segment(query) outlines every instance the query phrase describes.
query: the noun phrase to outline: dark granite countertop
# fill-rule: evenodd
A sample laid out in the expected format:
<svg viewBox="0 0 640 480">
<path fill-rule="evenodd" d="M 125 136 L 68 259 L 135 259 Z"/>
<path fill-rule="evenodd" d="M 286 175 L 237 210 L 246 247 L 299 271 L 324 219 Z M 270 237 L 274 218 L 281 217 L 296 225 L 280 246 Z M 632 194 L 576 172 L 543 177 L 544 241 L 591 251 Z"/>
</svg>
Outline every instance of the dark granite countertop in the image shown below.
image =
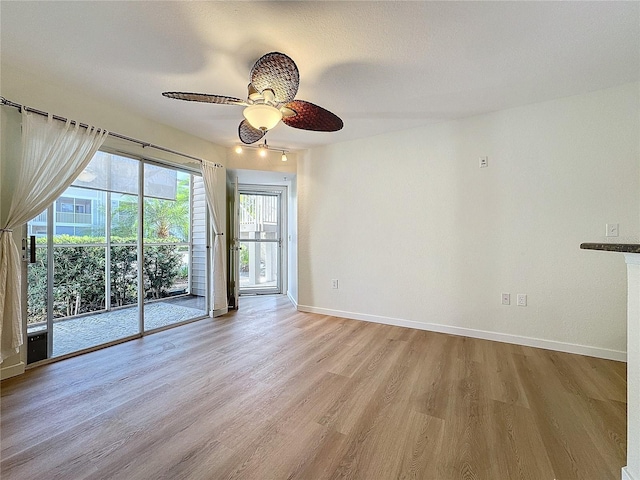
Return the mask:
<svg viewBox="0 0 640 480">
<path fill-rule="evenodd" d="M 606 243 L 582 243 L 580 246 L 581 249 L 585 249 L 607 251 L 625 253 L 633 253 L 640 254 L 640 244 L 628 244 Z"/>
</svg>

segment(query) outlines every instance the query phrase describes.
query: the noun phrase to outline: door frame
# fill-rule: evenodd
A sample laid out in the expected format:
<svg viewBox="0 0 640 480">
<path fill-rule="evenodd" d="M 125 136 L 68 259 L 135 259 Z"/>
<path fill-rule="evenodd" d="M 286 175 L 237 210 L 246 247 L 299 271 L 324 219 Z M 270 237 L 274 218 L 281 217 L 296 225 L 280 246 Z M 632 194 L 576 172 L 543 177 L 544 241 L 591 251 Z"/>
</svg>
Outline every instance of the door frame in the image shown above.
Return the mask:
<svg viewBox="0 0 640 480">
<path fill-rule="evenodd" d="M 268 294 L 281 294 L 288 291 L 288 245 L 287 238 L 288 227 L 287 223 L 288 213 L 288 187 L 285 185 L 280 185 L 239 183 L 237 184 L 234 214 L 234 223 L 239 226 L 240 205 L 239 198 L 240 194 L 269 194 L 276 195 L 279 199 L 278 224 L 279 222 L 278 241 L 279 262 L 278 265 L 278 285 L 277 289 L 252 289 L 240 288 L 238 280 L 238 288 L 239 296 L 245 295 Z M 239 253 L 240 243 L 247 239 L 241 239 L 239 229 L 234 235 L 237 239 L 237 252 L 234 259 L 237 273 L 239 278 L 240 264 L 240 257 Z"/>
</svg>

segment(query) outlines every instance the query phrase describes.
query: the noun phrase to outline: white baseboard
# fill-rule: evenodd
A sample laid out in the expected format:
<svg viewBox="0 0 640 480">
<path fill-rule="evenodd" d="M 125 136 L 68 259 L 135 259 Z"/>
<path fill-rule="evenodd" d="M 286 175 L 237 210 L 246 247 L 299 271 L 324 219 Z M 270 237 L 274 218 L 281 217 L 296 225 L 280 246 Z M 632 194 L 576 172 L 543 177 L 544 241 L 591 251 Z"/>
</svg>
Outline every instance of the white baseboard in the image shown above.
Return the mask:
<svg viewBox="0 0 640 480">
<path fill-rule="evenodd" d="M 626 466 L 622 468 L 622 480 L 638 480 L 631 475 L 628 470 L 628 466 L 627 468 Z"/>
<path fill-rule="evenodd" d="M 215 317 L 213 318 L 224 315 L 228 313 L 228 307 L 224 307 L 224 308 L 216 310 L 211 311 L 210 316 Z"/>
<path fill-rule="evenodd" d="M 409 320 L 366 314 L 329 309 L 304 305 L 297 305 L 297 310 L 305 312 L 323 314 L 338 317 L 417 329 L 495 341 L 582 355 L 606 359 L 626 362 L 627 358 L 626 352 L 555 341 L 495 332 L 486 331 L 447 325 L 420 322 Z"/>
<path fill-rule="evenodd" d="M 298 304 L 289 291 L 288 293 L 287 291 L 287 296 L 292 304 L 297 310 L 298 308 Z"/>
<path fill-rule="evenodd" d="M 19 362 L 19 363 L 5 367 L 0 369 L 0 379 L 2 380 L 19 375 L 25 372 L 25 366 L 24 362 Z"/>
</svg>

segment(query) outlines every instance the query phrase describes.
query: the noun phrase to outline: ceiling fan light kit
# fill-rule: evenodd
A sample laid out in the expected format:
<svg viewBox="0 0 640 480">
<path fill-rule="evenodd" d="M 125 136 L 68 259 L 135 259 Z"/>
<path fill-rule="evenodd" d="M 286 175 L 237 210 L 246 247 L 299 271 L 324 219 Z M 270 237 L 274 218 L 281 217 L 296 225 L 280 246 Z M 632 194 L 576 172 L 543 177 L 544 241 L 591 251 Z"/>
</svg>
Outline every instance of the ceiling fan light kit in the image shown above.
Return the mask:
<svg viewBox="0 0 640 480">
<path fill-rule="evenodd" d="M 252 127 L 266 132 L 267 131 L 272 129 L 282 120 L 283 116 L 282 112 L 278 109 L 272 106 L 264 104 L 254 104 L 246 107 L 243 111 L 243 115 Z"/>
<path fill-rule="evenodd" d="M 252 144 L 262 139 L 267 132 L 282 122 L 291 127 L 305 130 L 331 132 L 343 129 L 343 121 L 330 111 L 306 101 L 295 99 L 299 84 L 299 71 L 294 61 L 286 55 L 278 52 L 271 52 L 259 58 L 251 69 L 247 100 L 221 95 L 179 92 L 164 92 L 162 96 L 180 100 L 244 106 L 243 114 L 245 118 L 238 127 L 238 134 L 241 141 L 246 144 Z"/>
</svg>

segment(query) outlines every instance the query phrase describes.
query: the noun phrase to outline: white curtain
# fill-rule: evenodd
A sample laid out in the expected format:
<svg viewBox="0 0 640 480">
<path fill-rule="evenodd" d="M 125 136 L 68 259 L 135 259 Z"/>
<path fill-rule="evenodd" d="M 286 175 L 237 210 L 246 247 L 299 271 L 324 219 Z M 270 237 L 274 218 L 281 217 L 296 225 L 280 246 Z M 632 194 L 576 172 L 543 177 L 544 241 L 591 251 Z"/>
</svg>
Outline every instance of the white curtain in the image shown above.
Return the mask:
<svg viewBox="0 0 640 480">
<path fill-rule="evenodd" d="M 22 109 L 22 153 L 16 181 L 9 185 L 11 202 L 6 220 L 0 224 L 0 364 L 6 358 L 16 353 L 22 343 L 21 256 L 15 240 L 21 241 L 21 232 L 16 231 L 14 239 L 13 231 L 40 213 L 61 195 L 86 166 L 107 137 L 109 132 L 92 127 L 83 128 L 68 121 L 64 123 L 49 117 L 31 114 Z"/>
<path fill-rule="evenodd" d="M 213 308 L 214 314 L 221 314 L 226 313 L 228 308 L 227 297 L 227 289 L 226 276 L 224 268 L 224 255 L 222 237 L 222 229 L 220 213 L 221 207 L 216 199 L 217 182 L 219 172 L 222 168 L 210 162 L 202 161 L 202 175 L 204 182 L 206 197 L 210 215 L 214 236 L 214 245 L 211 263 L 213 267 L 213 272 L 211 286 L 211 297 L 213 300 Z"/>
</svg>

